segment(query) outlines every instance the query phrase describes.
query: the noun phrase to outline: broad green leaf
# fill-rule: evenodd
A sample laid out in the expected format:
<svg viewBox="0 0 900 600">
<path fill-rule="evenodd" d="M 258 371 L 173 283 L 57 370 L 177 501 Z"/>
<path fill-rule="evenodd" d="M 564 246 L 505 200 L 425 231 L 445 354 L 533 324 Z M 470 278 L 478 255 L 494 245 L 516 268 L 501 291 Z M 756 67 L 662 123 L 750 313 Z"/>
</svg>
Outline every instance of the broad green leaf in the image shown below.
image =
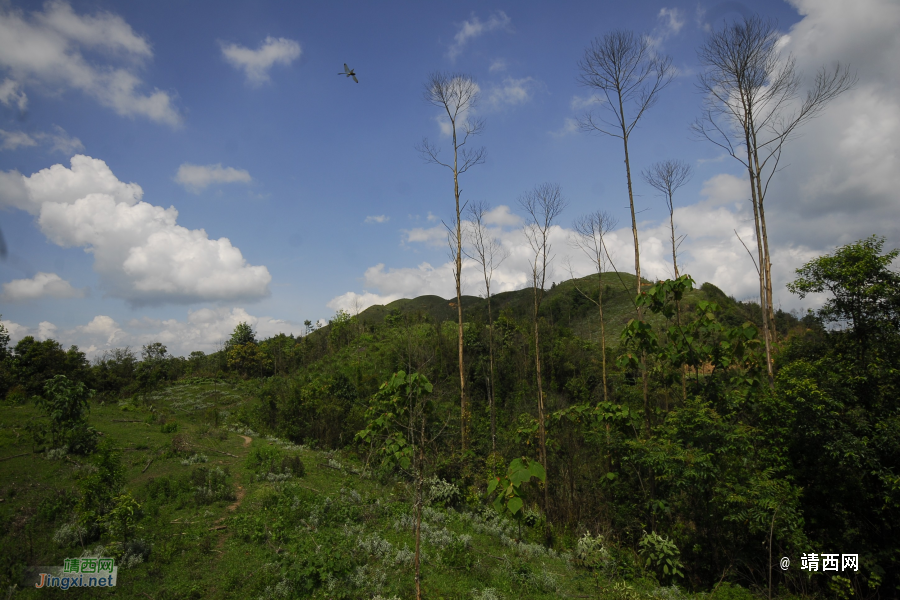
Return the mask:
<svg viewBox="0 0 900 600">
<path fill-rule="evenodd" d="M 514 515 L 521 509 L 523 505 L 523 501 L 520 497 L 516 496 L 509 500 L 507 504 L 508 510 Z"/>
</svg>

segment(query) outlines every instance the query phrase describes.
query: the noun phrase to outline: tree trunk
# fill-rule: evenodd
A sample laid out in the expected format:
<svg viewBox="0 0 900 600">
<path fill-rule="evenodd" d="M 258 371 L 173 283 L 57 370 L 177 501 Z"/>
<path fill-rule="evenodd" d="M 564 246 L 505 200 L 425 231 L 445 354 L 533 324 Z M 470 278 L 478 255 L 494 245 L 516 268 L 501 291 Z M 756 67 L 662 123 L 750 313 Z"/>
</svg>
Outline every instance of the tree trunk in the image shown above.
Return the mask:
<svg viewBox="0 0 900 600">
<path fill-rule="evenodd" d="M 540 459 L 545 470 L 545 474 L 549 470 L 547 461 L 544 404 L 544 397 L 543 392 L 539 345 L 538 306 L 537 291 L 535 288 L 534 321 L 535 360 L 538 388 L 539 437 L 540 451 Z M 545 479 L 544 486 L 544 509 L 545 515 L 549 515 L 549 493 L 548 495 L 549 482 Z"/>
<path fill-rule="evenodd" d="M 496 452 L 496 424 L 494 386 L 494 352 L 493 329 L 490 289 L 487 286 L 487 295 L 489 318 L 489 353 L 490 375 L 490 387 L 489 394 L 490 410 L 491 430 L 492 452 Z"/>
<path fill-rule="evenodd" d="M 598 306 L 600 319 L 601 337 L 602 376 L 603 380 L 603 397 L 605 402 L 608 402 L 608 392 L 607 379 L 606 358 L 605 329 L 602 302 L 602 274 L 598 269 Z"/>
<path fill-rule="evenodd" d="M 633 190 L 629 159 L 627 134 L 623 122 L 623 139 L 627 180 L 633 233 L 635 252 L 636 290 L 637 297 L 641 295 L 641 276 L 639 254 L 639 243 L 633 197 Z M 643 402 L 647 433 L 649 434 L 651 419 L 649 407 L 649 386 L 646 359 L 646 352 L 641 353 L 641 367 Z M 641 306 L 637 306 L 637 319 L 642 320 L 643 311 Z M 620 111 L 623 111 L 621 93 L 619 95 Z M 619 113 L 624 115 L 624 111 Z"/>
<path fill-rule="evenodd" d="M 452 121 L 453 131 L 454 161 L 454 186 L 456 217 L 456 238 L 457 248 L 455 264 L 456 268 L 455 277 L 458 318 L 458 352 L 460 383 L 461 433 L 461 446 L 463 451 L 468 450 L 468 409 L 465 392 L 464 356 L 463 351 L 463 314 L 461 300 L 461 267 L 462 260 L 461 239 L 462 235 L 461 228 L 460 195 L 458 180 L 458 151 L 455 120 Z"/>
</svg>

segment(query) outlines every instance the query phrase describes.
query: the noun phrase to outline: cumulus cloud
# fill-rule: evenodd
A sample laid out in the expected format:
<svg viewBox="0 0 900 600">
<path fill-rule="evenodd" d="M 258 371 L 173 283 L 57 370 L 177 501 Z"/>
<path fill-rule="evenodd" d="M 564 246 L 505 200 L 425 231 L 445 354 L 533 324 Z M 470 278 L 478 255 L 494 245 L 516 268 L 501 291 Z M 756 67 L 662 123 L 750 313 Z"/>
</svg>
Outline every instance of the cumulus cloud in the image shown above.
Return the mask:
<svg viewBox="0 0 900 600">
<path fill-rule="evenodd" d="M 180 166 L 174 180 L 193 193 L 199 193 L 211 184 L 222 183 L 250 183 L 252 179 L 248 171 L 229 167 L 224 168 L 219 164 L 202 166 L 185 163 Z"/>
<path fill-rule="evenodd" d="M 0 66 L 8 70 L 14 79 L 7 79 L 0 89 L 0 98 L 5 104 L 15 102 L 22 111 L 26 104 L 26 97 L 21 89 L 22 85 L 66 86 L 83 92 L 123 116 L 141 116 L 174 126 L 180 125 L 181 119 L 168 93 L 158 90 L 142 93 L 143 82 L 136 74 L 145 61 L 153 57 L 150 44 L 144 37 L 137 35 L 121 17 L 105 12 L 89 15 L 77 15 L 67 2 L 52 1 L 44 4 L 44 11 L 27 14 L 8 5 L 0 10 Z M 85 48 L 128 63 L 124 66 L 90 61 L 81 53 Z"/>
<path fill-rule="evenodd" d="M 0 188 L 0 205 L 18 207 L 36 215 L 39 227 L 49 240 L 63 247 L 82 247 L 94 256 L 94 267 L 109 295 L 124 299 L 134 306 L 230 300 L 256 300 L 268 295 L 271 276 L 265 266 L 249 266 L 240 251 L 226 238 L 210 239 L 204 229 L 193 230 L 177 225 L 178 212 L 173 206 L 166 209 L 141 201 L 143 192 L 138 184 L 120 182 L 103 161 L 76 154 L 69 169 L 58 164 L 27 177 L 15 172 L 4 172 L 0 182 L 11 182 L 10 188 Z"/>
<path fill-rule="evenodd" d="M 10 107 L 15 106 L 20 111 L 24 111 L 27 107 L 27 96 L 21 89 L 21 85 L 17 82 L 7 78 L 0 85 L 0 102 L 5 106 Z"/>
<path fill-rule="evenodd" d="M 275 38 L 268 36 L 258 49 L 254 50 L 235 44 L 221 44 L 221 50 L 226 61 L 234 67 L 244 71 L 248 83 L 252 85 L 260 85 L 270 80 L 268 71 L 276 64 L 287 66 L 301 56 L 301 46 L 295 41 L 284 38 Z"/>
<path fill-rule="evenodd" d="M 483 222 L 488 226 L 509 227 L 517 227 L 522 225 L 523 221 L 521 217 L 512 213 L 510 207 L 506 205 L 500 205 L 484 213 Z"/>
<path fill-rule="evenodd" d="M 69 155 L 73 152 L 85 149 L 82 143 L 78 138 L 70 137 L 61 127 L 55 126 L 55 133 L 49 133 L 41 132 L 30 134 L 21 131 L 11 132 L 0 129 L 0 136 L 3 140 L 0 149 L 5 150 L 14 150 L 19 147 L 29 147 L 36 146 L 40 143 L 49 143 L 51 151 L 56 151 Z"/>
<path fill-rule="evenodd" d="M 509 30 L 511 27 L 511 19 L 502 11 L 497 11 L 489 17 L 487 21 L 481 21 L 477 16 L 473 15 L 470 20 L 463 21 L 454 37 L 454 42 L 450 47 L 448 51 L 448 57 L 452 60 L 458 56 L 468 42 L 489 32 L 501 29 Z"/>
<path fill-rule="evenodd" d="M 45 341 L 49 339 L 55 339 L 56 337 L 57 326 L 51 322 L 45 321 L 39 322 L 36 337 L 39 341 Z"/>
<path fill-rule="evenodd" d="M 444 225 L 437 225 L 430 228 L 424 228 L 418 227 L 407 230 L 404 230 L 405 238 L 404 242 L 415 243 L 424 243 L 431 246 L 436 247 L 446 246 L 448 231 Z"/>
<path fill-rule="evenodd" d="M 379 223 L 379 224 L 388 222 L 390 218 L 384 215 L 373 215 L 371 216 L 367 216 L 364 221 L 366 223 Z"/>
<path fill-rule="evenodd" d="M 18 279 L 3 284 L 3 291 L 0 296 L 3 300 L 12 302 L 37 300 L 42 297 L 63 298 L 80 298 L 85 296 L 85 290 L 74 289 L 69 282 L 60 278 L 58 274 L 38 272 L 32 279 Z"/>
<path fill-rule="evenodd" d="M 527 77 L 518 79 L 507 77 L 501 84 L 492 88 L 487 95 L 487 105 L 494 109 L 499 109 L 505 106 L 514 106 L 528 102 L 532 97 L 537 83 L 535 79 L 531 77 Z"/>
</svg>

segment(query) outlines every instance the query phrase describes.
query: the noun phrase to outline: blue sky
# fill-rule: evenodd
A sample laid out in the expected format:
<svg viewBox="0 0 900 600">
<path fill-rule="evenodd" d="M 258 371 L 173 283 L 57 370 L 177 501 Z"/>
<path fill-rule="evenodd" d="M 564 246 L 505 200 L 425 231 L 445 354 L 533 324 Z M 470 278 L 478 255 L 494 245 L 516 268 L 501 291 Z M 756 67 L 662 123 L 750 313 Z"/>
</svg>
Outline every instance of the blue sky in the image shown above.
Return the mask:
<svg viewBox="0 0 900 600">
<path fill-rule="evenodd" d="M 495 291 L 525 287 L 527 250 L 516 200 L 540 182 L 558 182 L 569 204 L 554 232 L 554 280 L 567 279 L 566 256 L 576 276 L 589 273 L 589 264 L 566 242 L 574 218 L 602 207 L 620 219 L 612 238 L 613 258 L 623 271 L 631 268 L 628 202 L 621 144 L 615 139 L 579 132 L 573 124 L 586 111 L 604 109 L 577 80 L 577 64 L 592 39 L 620 27 L 650 36 L 656 51 L 670 55 L 679 72 L 638 127 L 630 143 L 645 277 L 670 276 L 665 203 L 637 175 L 656 161 L 675 157 L 693 164 L 694 177 L 675 197 L 683 270 L 740 298 L 754 297 L 756 273 L 733 230 L 753 241 L 746 182 L 738 163 L 688 131 L 701 109 L 696 50 L 710 30 L 751 10 L 738 2 L 573 2 L 463 3 L 3 2 L 0 6 L 0 223 L 10 253 L 0 265 L 0 313 L 15 342 L 26 334 L 77 345 L 94 357 L 111 348 L 163 341 L 174 354 L 214 350 L 240 320 L 250 321 L 262 336 L 303 331 L 302 322 L 426 292 L 449 297 L 454 293 L 442 223 L 453 217 L 452 178 L 448 170 L 424 162 L 414 148 L 425 136 L 450 152 L 436 109 L 423 100 L 424 82 L 431 71 L 458 71 L 475 77 L 482 98 L 475 112 L 488 126 L 475 142 L 487 148 L 487 161 L 462 176 L 463 200 L 490 202 L 492 232 L 511 253 L 497 275 Z M 784 288 L 798 265 L 839 245 L 876 233 L 897 246 L 900 130 L 900 7 L 890 0 L 753 2 L 754 10 L 779 22 L 785 48 L 805 75 L 836 61 L 852 64 L 860 82 L 791 141 L 767 202 L 778 302 L 784 309 L 813 306 L 822 299 L 793 299 Z M 464 293 L 481 294 L 476 268 L 468 264 Z M 360 83 L 338 75 L 345 62 L 356 70 Z"/>
</svg>

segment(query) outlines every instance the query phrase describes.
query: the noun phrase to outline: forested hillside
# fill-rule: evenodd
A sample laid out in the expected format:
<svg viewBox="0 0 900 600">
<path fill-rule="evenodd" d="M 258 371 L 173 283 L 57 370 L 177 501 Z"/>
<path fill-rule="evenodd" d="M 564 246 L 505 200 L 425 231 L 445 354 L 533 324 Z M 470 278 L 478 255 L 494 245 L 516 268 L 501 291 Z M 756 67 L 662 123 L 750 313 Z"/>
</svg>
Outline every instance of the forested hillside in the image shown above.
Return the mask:
<svg viewBox="0 0 900 600">
<path fill-rule="evenodd" d="M 456 516 L 493 514 L 512 523 L 509 536 L 569 565 L 562 579 L 597 575 L 596 586 L 583 593 L 611 597 L 653 595 L 650 581 L 692 592 L 739 593 L 738 585 L 762 596 L 891 598 L 900 593 L 900 403 L 900 275 L 890 267 L 898 252 L 882 253 L 883 241 L 873 238 L 843 247 L 802 267 L 789 288 L 795 294 L 827 293 L 825 307 L 800 318 L 779 312 L 775 320 L 774 381 L 769 385 L 759 330 L 759 305 L 736 301 L 708 283 L 695 290 L 689 277 L 643 284 L 641 296 L 633 295 L 634 276 L 611 273 L 551 285 L 533 320 L 534 289 L 503 293 L 487 299 L 463 296 L 465 368 L 470 413 L 460 412 L 454 301 L 428 296 L 370 308 L 354 316 L 340 310 L 329 324 L 298 338 L 283 336 L 258 341 L 250 325 L 240 324 L 220 352 L 172 358 L 161 343 L 146 345 L 140 357 L 127 347 L 89 363 L 80 349 L 25 337 L 11 347 L 5 332 L 0 343 L 4 405 L 2 480 L 3 585 L 16 586 L 28 566 L 61 562 L 61 555 L 125 537 L 118 556 L 129 556 L 129 527 L 137 527 L 148 540 L 160 502 L 160 485 L 200 486 L 223 506 L 240 495 L 227 477 L 207 468 L 191 482 L 150 483 L 143 474 L 153 461 L 184 461 L 197 453 L 190 440 L 221 445 L 226 427 L 303 449 L 295 460 L 281 450 L 252 449 L 245 472 L 264 474 L 253 493 L 275 494 L 270 500 L 236 509 L 238 519 L 278 505 L 279 486 L 307 461 L 353 460 L 356 481 L 371 480 L 371 501 L 393 488 L 415 535 L 403 585 L 432 585 L 481 573 L 461 556 L 436 564 L 432 538 L 419 558 L 418 536 L 434 524 L 436 506 Z M 291 589 L 316 597 L 372 597 L 372 589 L 349 585 L 352 567 L 339 561 L 281 572 Z M 93 462 L 75 488 L 56 487 L 26 466 L 29 461 L 75 471 Z M 300 538 L 245 534 L 246 543 L 276 558 L 286 550 L 298 561 Z M 810 554 L 858 554 L 858 569 L 804 570 Z M 490 592 L 540 596 L 571 587 L 545 587 L 504 575 Z M 136 447 L 148 453 L 159 442 L 161 451 L 138 461 L 127 479 L 110 456 Z M 541 358 L 546 460 L 541 460 L 535 338 Z M 146 544 L 143 567 L 165 576 L 161 542 Z M 204 424 L 206 434 L 169 441 L 182 419 Z M 135 445 L 132 429 L 150 423 L 154 439 Z M 469 419 L 469 446 L 461 448 L 461 419 Z M 351 525 L 373 517 L 353 510 L 345 515 Z M 204 395 L 188 400 L 182 393 L 200 384 Z M 222 588 L 195 597 L 230 597 Z M 600 342 L 600 290 L 606 347 Z"/>
</svg>

